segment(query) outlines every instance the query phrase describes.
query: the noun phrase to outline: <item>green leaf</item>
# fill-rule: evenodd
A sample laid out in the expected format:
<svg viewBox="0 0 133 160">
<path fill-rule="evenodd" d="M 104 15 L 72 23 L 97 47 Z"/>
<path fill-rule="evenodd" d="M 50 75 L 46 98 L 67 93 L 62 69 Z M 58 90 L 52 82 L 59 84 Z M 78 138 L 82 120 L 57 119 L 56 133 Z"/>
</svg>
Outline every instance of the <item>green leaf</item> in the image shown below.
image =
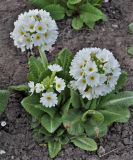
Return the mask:
<svg viewBox="0 0 133 160">
<path fill-rule="evenodd" d="M 66 114 L 69 110 L 71 102 L 71 99 L 68 99 L 66 103 L 62 106 L 62 110 L 63 114 Z"/>
<path fill-rule="evenodd" d="M 11 93 L 7 90 L 0 90 L 0 113 L 4 112 L 5 109 L 7 105 L 10 94 Z"/>
<path fill-rule="evenodd" d="M 51 133 L 52 133 L 61 125 L 62 121 L 59 115 L 55 115 L 54 117 L 50 117 L 50 116 L 46 114 L 47 115 L 44 115 L 41 119 L 41 123 L 44 128 Z"/>
<path fill-rule="evenodd" d="M 82 28 L 83 26 L 83 21 L 79 18 L 81 17 L 75 17 L 74 19 L 73 17 L 72 23 L 72 27 L 76 30 L 78 30 Z"/>
<path fill-rule="evenodd" d="M 71 4 L 77 4 L 81 2 L 83 0 L 68 0 L 68 3 Z"/>
<path fill-rule="evenodd" d="M 36 105 L 35 104 L 35 108 L 39 109 L 44 112 L 47 113 L 52 117 L 55 115 L 56 109 L 54 107 L 50 108 L 43 106 L 40 104 Z"/>
<path fill-rule="evenodd" d="M 72 105 L 74 108 L 78 108 L 81 107 L 80 97 L 78 93 L 75 91 L 71 89 L 70 88 L 71 94 L 71 101 Z"/>
<path fill-rule="evenodd" d="M 75 144 L 74 145 L 84 150 L 89 151 L 96 151 L 97 149 L 97 145 L 95 141 L 93 139 L 85 137 L 80 137 L 82 138 L 78 137 L 76 138 L 71 141 Z"/>
<path fill-rule="evenodd" d="M 19 85 L 17 86 L 11 86 L 10 85 L 9 90 L 13 91 L 26 92 L 27 92 L 29 88 L 28 85 Z"/>
<path fill-rule="evenodd" d="M 132 32 L 133 34 L 133 23 L 131 23 L 130 25 L 129 23 L 129 28 L 130 32 Z"/>
<path fill-rule="evenodd" d="M 80 8 L 80 13 L 81 11 L 80 17 L 86 25 L 90 27 L 91 28 L 93 28 L 95 24 L 95 22 L 99 21 L 100 20 L 105 20 L 105 15 L 98 9 L 89 3 L 85 4 L 83 4 Z"/>
<path fill-rule="evenodd" d="M 42 8 L 52 3 L 54 3 L 54 0 L 29 0 L 33 5 L 38 7 L 41 8 Z"/>
<path fill-rule="evenodd" d="M 127 107 L 123 106 L 113 106 L 111 107 L 107 107 L 106 110 L 99 110 L 99 112 L 101 112 L 103 114 L 104 118 L 104 123 L 108 125 L 109 125 L 114 122 L 128 122 L 130 115 L 129 109 Z"/>
<path fill-rule="evenodd" d="M 106 126 L 103 122 L 103 124 L 99 124 L 93 123 L 93 120 L 89 121 L 85 124 L 84 128 L 85 126 L 85 130 L 88 136 L 90 137 L 94 137 L 98 138 L 102 137 L 107 134 L 108 129 L 107 131 L 108 127 L 107 129 L 107 124 Z"/>
<path fill-rule="evenodd" d="M 116 90 L 118 91 L 122 89 L 127 80 L 127 75 L 128 77 L 127 72 L 122 72 L 117 82 L 117 85 L 115 87 Z"/>
<path fill-rule="evenodd" d="M 131 91 L 123 91 L 125 92 L 121 92 L 117 94 L 114 94 L 108 97 L 108 96 L 104 98 L 100 104 L 100 108 L 105 108 L 111 106 L 109 107 L 114 106 L 125 106 L 130 107 L 128 106 L 133 105 L 133 92 Z"/>
<path fill-rule="evenodd" d="M 78 111 L 74 110 L 70 109 L 72 110 L 69 110 L 69 112 L 63 115 L 62 118 L 64 127 L 66 128 L 69 134 L 74 135 L 81 135 L 83 132 L 84 131 L 83 126 L 83 122 L 81 120 L 81 113 Z"/>
<path fill-rule="evenodd" d="M 48 60 L 44 51 L 43 53 L 40 48 L 39 50 L 41 58 L 41 63 L 42 61 L 43 66 L 45 69 L 46 71 L 48 67 Z"/>
<path fill-rule="evenodd" d="M 133 56 L 133 46 L 129 48 L 128 49 L 128 54 L 132 56 Z"/>
<path fill-rule="evenodd" d="M 50 13 L 53 19 L 54 18 L 56 20 L 58 20 L 63 19 L 65 15 L 65 11 L 64 7 L 63 7 L 59 4 L 49 4 L 51 5 L 46 5 L 48 6 L 44 7 L 46 11 L 50 12 Z"/>
<path fill-rule="evenodd" d="M 48 149 L 50 157 L 52 158 L 56 157 L 58 153 L 59 153 L 61 149 L 61 145 L 60 141 L 49 141 L 48 144 Z"/>
<path fill-rule="evenodd" d="M 88 116 L 91 116 L 92 121 L 96 124 L 99 123 L 97 124 L 101 123 L 100 124 L 104 121 L 104 117 L 100 112 L 93 110 L 89 110 L 85 112 L 82 116 L 82 121 L 86 121 Z"/>
<path fill-rule="evenodd" d="M 29 67 L 29 71 L 28 78 L 29 81 L 34 81 L 36 83 L 42 81 L 42 76 L 44 78 L 46 76 L 45 69 L 43 66 L 43 65 L 40 60 L 36 59 L 35 57 L 31 56 L 28 63 Z"/>
<path fill-rule="evenodd" d="M 25 110 L 30 114 L 37 119 L 40 119 L 43 114 L 44 114 L 44 112 L 37 108 L 34 108 L 36 107 L 34 106 L 39 104 L 39 100 L 40 100 L 39 96 L 35 95 L 31 95 L 33 96 L 29 96 L 23 99 L 21 103 Z"/>
<path fill-rule="evenodd" d="M 65 79 L 66 81 L 70 81 L 71 77 L 69 74 L 69 70 L 71 63 L 73 57 L 72 54 L 68 49 L 65 48 L 59 52 L 57 58 L 56 59 L 56 63 L 60 65 L 61 67 L 62 65 L 63 71 L 61 72 L 59 72 L 59 76 Z"/>
</svg>

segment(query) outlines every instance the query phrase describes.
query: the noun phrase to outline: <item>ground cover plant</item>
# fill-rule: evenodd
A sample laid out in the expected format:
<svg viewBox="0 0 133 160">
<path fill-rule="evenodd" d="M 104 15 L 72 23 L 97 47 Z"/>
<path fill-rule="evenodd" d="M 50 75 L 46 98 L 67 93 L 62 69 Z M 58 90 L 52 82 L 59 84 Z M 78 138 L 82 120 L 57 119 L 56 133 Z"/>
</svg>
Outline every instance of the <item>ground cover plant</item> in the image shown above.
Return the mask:
<svg viewBox="0 0 133 160">
<path fill-rule="evenodd" d="M 107 134 L 108 127 L 114 122 L 127 122 L 130 116 L 130 113 L 128 107 L 133 104 L 133 92 L 129 91 L 122 91 L 122 87 L 126 81 L 127 75 L 126 73 L 121 71 L 120 66 L 118 62 L 110 51 L 106 49 L 94 48 L 85 48 L 81 50 L 74 56 L 68 49 L 64 49 L 58 53 L 57 57 L 54 61 L 49 63 L 44 52 L 45 50 L 49 51 L 56 40 L 58 34 L 56 25 L 48 13 L 42 10 L 33 10 L 20 15 L 15 24 L 15 28 L 11 35 L 14 40 L 15 45 L 23 51 L 27 49 L 37 48 L 40 54 L 40 57 L 30 56 L 28 64 L 29 64 L 28 85 L 13 86 L 9 88 L 11 89 L 20 91 L 24 91 L 28 96 L 22 100 L 22 105 L 28 113 L 30 113 L 32 117 L 32 124 L 31 124 L 35 138 L 42 144 L 47 144 L 51 158 L 54 158 L 58 153 L 63 145 L 71 142 L 76 146 L 84 150 L 91 151 L 97 150 L 97 145 L 95 139 L 99 138 Z M 51 21 L 54 27 L 50 31 L 56 33 L 56 38 L 50 43 L 47 41 L 48 33 Z M 29 27 L 32 19 L 32 27 Z M 23 30 L 23 34 L 17 34 L 22 32 Z M 51 36 L 48 38 L 53 40 Z M 45 29 L 47 25 L 48 29 Z"/>
<path fill-rule="evenodd" d="M 104 1 L 102 0 L 30 0 L 31 3 L 35 6 L 39 8 L 44 9 L 49 12 L 50 12 L 51 16 L 56 20 L 64 19 L 65 15 L 73 17 L 72 22 L 72 27 L 77 30 L 82 28 L 84 25 L 84 24 L 90 28 L 92 28 L 94 27 L 96 22 L 100 20 L 106 20 L 106 16 L 104 14 L 100 9 L 101 6 Z"/>
</svg>

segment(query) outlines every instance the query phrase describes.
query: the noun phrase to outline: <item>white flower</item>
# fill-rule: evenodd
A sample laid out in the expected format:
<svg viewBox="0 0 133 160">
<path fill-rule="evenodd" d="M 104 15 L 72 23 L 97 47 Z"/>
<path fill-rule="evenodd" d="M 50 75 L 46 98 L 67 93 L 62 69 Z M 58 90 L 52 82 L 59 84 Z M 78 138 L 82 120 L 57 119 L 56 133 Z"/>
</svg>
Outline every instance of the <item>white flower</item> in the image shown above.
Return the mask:
<svg viewBox="0 0 133 160">
<path fill-rule="evenodd" d="M 118 62 L 110 51 L 106 49 L 94 48 L 84 48 L 77 53 L 71 63 L 70 70 L 70 75 L 75 79 L 70 82 L 70 85 L 73 89 L 78 90 L 81 94 L 83 98 L 87 98 L 89 100 L 96 98 L 100 97 L 98 96 L 103 96 L 112 91 L 117 83 L 119 77 L 121 73 L 121 71 L 120 66 Z"/>
<path fill-rule="evenodd" d="M 43 106 L 48 107 L 50 108 L 55 106 L 55 104 L 56 106 L 58 102 L 57 97 L 57 95 L 55 93 L 51 92 L 45 92 L 47 93 L 43 93 L 41 99 L 40 97 L 40 102 Z"/>
<path fill-rule="evenodd" d="M 35 87 L 36 91 L 36 93 L 40 93 L 44 91 L 44 89 L 45 89 L 43 84 L 37 83 Z"/>
<path fill-rule="evenodd" d="M 44 22 L 37 22 L 35 27 L 36 31 L 36 32 L 41 34 L 42 32 L 42 34 L 47 33 L 48 27 Z"/>
<path fill-rule="evenodd" d="M 93 73 L 86 76 L 86 78 L 87 84 L 92 87 L 97 86 L 99 85 L 100 79 L 100 75 L 97 73 Z"/>
<path fill-rule="evenodd" d="M 61 78 L 55 77 L 55 85 L 56 89 L 59 93 L 64 90 L 64 89 L 66 85 L 65 86 L 65 81 Z"/>
<path fill-rule="evenodd" d="M 36 10 L 29 10 L 29 12 L 24 12 L 24 13 L 19 15 L 18 18 L 18 19 L 14 24 L 15 27 L 12 33 L 11 34 L 11 39 L 12 37 L 14 41 L 14 45 L 18 48 L 19 48 L 23 51 L 27 50 L 25 49 L 30 49 L 30 50 L 34 47 L 40 47 L 42 51 L 47 51 L 51 50 L 52 46 L 55 42 L 58 36 L 58 28 L 55 21 L 51 18 L 49 13 L 44 10 L 40 10 L 34 9 Z"/>
<path fill-rule="evenodd" d="M 80 78 L 76 83 L 77 85 L 75 86 L 78 86 L 79 91 L 84 91 L 86 89 L 87 83 L 85 78 Z"/>
<path fill-rule="evenodd" d="M 56 64 L 52 64 L 54 65 L 49 65 L 48 68 L 50 70 L 53 72 L 59 72 L 63 70 L 63 69 L 60 65 Z"/>
<path fill-rule="evenodd" d="M 97 66 L 95 62 L 89 61 L 84 68 L 84 72 L 87 74 L 90 74 L 98 71 Z"/>
<path fill-rule="evenodd" d="M 44 38 L 42 34 L 38 33 L 37 34 L 33 34 L 33 38 L 34 46 L 39 46 L 43 45 L 44 41 Z"/>
<path fill-rule="evenodd" d="M 28 84 L 28 85 L 30 89 L 30 91 L 28 91 L 32 94 L 31 95 L 34 93 L 35 89 L 35 85 L 33 81 L 30 81 Z"/>
</svg>

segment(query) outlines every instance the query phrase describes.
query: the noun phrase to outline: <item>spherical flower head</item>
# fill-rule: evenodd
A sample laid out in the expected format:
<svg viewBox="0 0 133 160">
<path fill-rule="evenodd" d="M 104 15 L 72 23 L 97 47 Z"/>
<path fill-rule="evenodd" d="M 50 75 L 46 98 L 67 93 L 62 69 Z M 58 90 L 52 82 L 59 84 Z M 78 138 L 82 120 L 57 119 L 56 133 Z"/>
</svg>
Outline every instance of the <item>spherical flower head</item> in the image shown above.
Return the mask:
<svg viewBox="0 0 133 160">
<path fill-rule="evenodd" d="M 62 93 L 60 92 L 64 90 L 66 85 L 64 80 L 61 78 L 55 77 L 55 84 L 56 90 L 60 93 Z"/>
<path fill-rule="evenodd" d="M 44 89 L 45 89 L 43 84 L 37 83 L 35 87 L 36 91 L 36 93 L 40 93 L 44 91 Z"/>
<path fill-rule="evenodd" d="M 30 91 L 28 91 L 32 94 L 31 95 L 34 93 L 35 89 L 35 85 L 33 81 L 30 81 L 28 84 L 28 85 L 30 89 Z"/>
<path fill-rule="evenodd" d="M 28 49 L 32 50 L 34 47 L 38 47 L 42 50 L 40 51 L 50 51 L 58 36 L 58 28 L 55 21 L 51 18 L 50 14 L 44 10 L 40 10 L 34 9 L 36 10 L 28 10 L 30 11 L 19 15 L 18 19 L 14 24 L 15 27 L 12 33 L 11 34 L 11 39 L 12 37 L 14 41 L 14 45 L 22 50 L 22 52 Z"/>
<path fill-rule="evenodd" d="M 45 92 L 47 93 L 43 93 L 41 98 L 40 99 L 40 103 L 44 106 L 49 108 L 54 107 L 55 107 L 55 104 L 56 106 L 58 102 L 57 97 L 57 95 L 55 93 L 51 92 Z"/>
<path fill-rule="evenodd" d="M 59 72 L 63 70 L 63 69 L 60 65 L 56 64 L 52 64 L 54 65 L 49 65 L 48 68 L 50 70 L 53 72 Z"/>
<path fill-rule="evenodd" d="M 83 98 L 87 98 L 89 100 L 96 98 L 100 97 L 98 96 L 103 96 L 115 89 L 115 85 L 116 85 L 118 80 L 121 73 L 121 71 L 120 66 L 118 62 L 110 51 L 106 49 L 94 48 L 84 48 L 77 53 L 71 63 L 70 71 L 70 75 L 72 76 L 74 80 L 70 82 L 71 87 L 76 90 L 80 90 L 79 91 Z"/>
</svg>

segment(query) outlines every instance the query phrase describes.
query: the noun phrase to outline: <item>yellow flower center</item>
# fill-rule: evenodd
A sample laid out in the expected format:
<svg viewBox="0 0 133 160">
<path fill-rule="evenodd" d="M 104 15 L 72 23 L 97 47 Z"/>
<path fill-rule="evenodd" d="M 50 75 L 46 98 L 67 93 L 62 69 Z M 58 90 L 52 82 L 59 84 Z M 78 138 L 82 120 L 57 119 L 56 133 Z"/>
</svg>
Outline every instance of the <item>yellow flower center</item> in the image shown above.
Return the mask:
<svg viewBox="0 0 133 160">
<path fill-rule="evenodd" d="M 30 25 L 30 29 L 33 29 L 34 27 L 34 25 Z"/>
<path fill-rule="evenodd" d="M 93 80 L 96 78 L 94 76 L 90 76 L 90 80 L 94 81 Z"/>
<path fill-rule="evenodd" d="M 35 38 L 38 40 L 40 40 L 40 36 L 39 35 Z"/>
<path fill-rule="evenodd" d="M 82 83 L 85 84 L 86 84 L 86 80 L 84 79 L 82 79 Z"/>
<path fill-rule="evenodd" d="M 53 99 L 49 96 L 48 96 L 45 98 L 49 101 Z"/>
<path fill-rule="evenodd" d="M 44 36 L 47 37 L 48 37 L 48 33 L 45 33 Z"/>
<path fill-rule="evenodd" d="M 83 74 L 83 72 L 80 72 L 80 76 L 84 75 Z"/>
<path fill-rule="evenodd" d="M 94 71 L 92 70 L 94 69 L 90 67 L 88 70 L 90 72 Z"/>
<path fill-rule="evenodd" d="M 43 30 L 42 26 L 38 26 L 38 30 L 41 31 Z"/>
<path fill-rule="evenodd" d="M 62 86 L 59 84 L 57 84 L 57 88 L 60 88 Z"/>
<path fill-rule="evenodd" d="M 29 43 L 30 42 L 30 38 L 27 38 L 26 41 L 27 42 Z"/>
</svg>

